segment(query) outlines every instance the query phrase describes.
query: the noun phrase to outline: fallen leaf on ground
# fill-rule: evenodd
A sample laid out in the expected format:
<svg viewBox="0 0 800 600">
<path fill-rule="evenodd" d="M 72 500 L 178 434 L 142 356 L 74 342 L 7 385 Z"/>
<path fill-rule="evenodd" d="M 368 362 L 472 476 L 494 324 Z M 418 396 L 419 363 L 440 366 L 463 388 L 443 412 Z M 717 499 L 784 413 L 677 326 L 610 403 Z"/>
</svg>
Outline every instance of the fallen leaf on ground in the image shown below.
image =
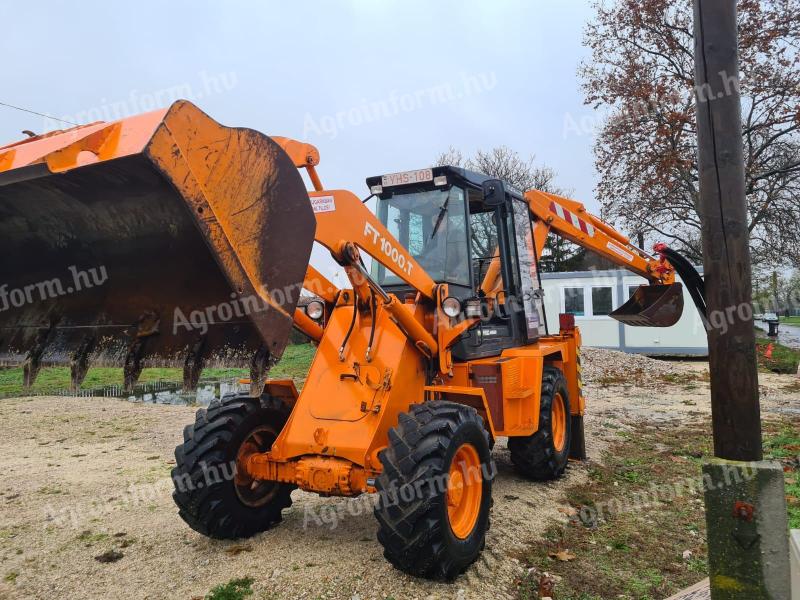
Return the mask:
<svg viewBox="0 0 800 600">
<path fill-rule="evenodd" d="M 578 512 L 575 508 L 571 507 L 559 507 L 557 511 L 568 516 L 574 516 L 578 514 Z"/>
<path fill-rule="evenodd" d="M 558 552 L 553 552 L 549 553 L 549 557 L 557 560 L 563 562 L 567 562 L 576 559 L 576 556 L 567 550 L 562 550 Z"/>
<path fill-rule="evenodd" d="M 224 552 L 232 556 L 235 556 L 243 552 L 248 552 L 252 551 L 252 547 L 244 545 L 236 545 L 225 548 Z"/>
<path fill-rule="evenodd" d="M 548 597 L 552 597 L 555 587 L 555 582 L 553 578 L 546 574 L 543 574 L 539 581 L 539 597 L 543 599 Z"/>
</svg>

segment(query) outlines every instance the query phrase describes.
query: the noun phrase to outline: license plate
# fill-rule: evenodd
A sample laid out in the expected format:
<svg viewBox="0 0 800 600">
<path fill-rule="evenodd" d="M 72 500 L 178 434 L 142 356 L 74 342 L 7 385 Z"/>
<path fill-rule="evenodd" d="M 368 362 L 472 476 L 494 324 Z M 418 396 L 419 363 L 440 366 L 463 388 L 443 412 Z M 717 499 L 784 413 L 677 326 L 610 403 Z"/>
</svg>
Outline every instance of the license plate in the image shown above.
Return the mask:
<svg viewBox="0 0 800 600">
<path fill-rule="evenodd" d="M 387 187 L 417 183 L 431 181 L 433 180 L 433 174 L 431 169 L 423 169 L 418 170 L 382 175 L 382 186 Z"/>
</svg>

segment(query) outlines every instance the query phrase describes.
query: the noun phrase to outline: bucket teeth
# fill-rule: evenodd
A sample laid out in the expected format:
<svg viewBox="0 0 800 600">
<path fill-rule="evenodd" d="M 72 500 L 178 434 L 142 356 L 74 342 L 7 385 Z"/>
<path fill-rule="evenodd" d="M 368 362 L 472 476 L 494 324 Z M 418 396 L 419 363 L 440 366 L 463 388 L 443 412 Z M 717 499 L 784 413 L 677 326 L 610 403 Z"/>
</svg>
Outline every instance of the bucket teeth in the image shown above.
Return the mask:
<svg viewBox="0 0 800 600">
<path fill-rule="evenodd" d="M 34 383 L 41 368 L 41 359 L 47 347 L 53 336 L 55 329 L 55 322 L 48 327 L 40 329 L 37 334 L 37 336 L 33 346 L 27 355 L 23 363 L 23 375 L 24 379 L 23 384 L 25 389 L 29 389 Z"/>
<path fill-rule="evenodd" d="M 207 339 L 205 336 L 190 346 L 183 367 L 183 387 L 185 391 L 192 391 L 196 390 L 201 374 L 205 364 L 205 357 Z"/>
<path fill-rule="evenodd" d="M 143 359 L 145 355 L 147 343 L 151 337 L 158 335 L 160 321 L 157 314 L 152 311 L 145 311 L 138 319 L 133 332 L 133 340 L 130 344 L 124 360 L 123 371 L 125 392 L 131 392 L 136 384 L 143 368 Z"/>
<path fill-rule="evenodd" d="M 87 374 L 89 366 L 89 359 L 96 346 L 97 340 L 96 335 L 93 333 L 84 337 L 75 351 L 72 356 L 70 364 L 71 384 L 72 391 L 78 391 L 82 382 Z"/>
<path fill-rule="evenodd" d="M 142 359 L 147 338 L 138 338 L 130 345 L 124 360 L 123 372 L 124 378 L 124 388 L 126 392 L 131 392 L 136 384 L 143 368 Z"/>
<path fill-rule="evenodd" d="M 268 374 L 271 368 L 277 361 L 265 346 L 261 345 L 252 358 L 250 368 L 250 395 L 253 397 L 259 397 L 263 393 Z"/>
</svg>

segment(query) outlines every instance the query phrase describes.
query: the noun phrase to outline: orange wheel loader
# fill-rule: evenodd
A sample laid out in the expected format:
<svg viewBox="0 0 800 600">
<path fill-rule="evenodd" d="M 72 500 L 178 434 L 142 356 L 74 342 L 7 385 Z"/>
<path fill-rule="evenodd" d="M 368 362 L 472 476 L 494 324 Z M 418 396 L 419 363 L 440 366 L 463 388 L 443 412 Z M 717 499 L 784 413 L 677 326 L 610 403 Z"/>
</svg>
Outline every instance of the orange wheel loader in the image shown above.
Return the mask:
<svg viewBox="0 0 800 600">
<path fill-rule="evenodd" d="M 683 297 L 673 264 L 663 254 L 653 257 L 572 200 L 536 190 L 521 192 L 500 180 L 448 165 L 367 178 L 377 209 L 374 215 L 353 192 L 325 189 L 316 170 L 320 155 L 312 145 L 218 124 L 187 101 L 179 101 L 166 110 L 37 136 L 0 148 L 0 362 L 24 365 L 25 383 L 30 385 L 43 365 L 69 364 L 76 389 L 91 365 L 122 365 L 126 387 L 132 387 L 144 366 L 182 366 L 185 388 L 195 387 L 204 366 L 247 366 L 250 370 L 250 393 L 228 395 L 198 411 L 175 452 L 174 497 L 181 517 L 196 531 L 215 538 L 249 537 L 278 523 L 296 488 L 331 497 L 376 493 L 377 538 L 392 565 L 415 576 L 450 580 L 475 561 L 485 544 L 494 474 L 491 449 L 497 437 L 506 437 L 514 467 L 532 481 L 561 477 L 570 458 L 584 459 L 584 397 L 581 384 L 580 333 L 571 314 L 560 315 L 558 323 L 546 323 L 537 262 L 552 231 L 649 280 L 614 316 L 631 325 L 670 326 L 682 315 Z M 291 380 L 269 379 L 268 370 L 281 356 L 292 326 L 310 337 L 318 347 L 301 392 Z M 346 289 L 338 289 L 308 263 L 313 243 L 324 246 L 350 279 Z M 301 310 L 297 304 L 302 289 L 317 296 Z M 107 278 L 79 277 L 100 268 Z"/>
</svg>

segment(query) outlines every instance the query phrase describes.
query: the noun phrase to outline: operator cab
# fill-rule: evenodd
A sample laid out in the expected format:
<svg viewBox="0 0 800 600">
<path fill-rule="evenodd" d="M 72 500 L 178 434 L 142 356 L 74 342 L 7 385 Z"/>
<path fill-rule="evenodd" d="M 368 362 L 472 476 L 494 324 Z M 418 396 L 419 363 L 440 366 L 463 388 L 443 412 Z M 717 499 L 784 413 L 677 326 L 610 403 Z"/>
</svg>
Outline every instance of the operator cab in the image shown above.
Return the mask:
<svg viewBox="0 0 800 600">
<path fill-rule="evenodd" d="M 435 282 L 448 284 L 449 294 L 472 306 L 480 304 L 482 315 L 481 323 L 467 332 L 453 348 L 455 358 L 462 360 L 498 355 L 503 349 L 533 343 L 546 332 L 542 303 L 542 294 L 529 209 L 520 192 L 499 180 L 463 168 L 443 166 L 367 178 L 367 184 L 377 199 L 377 217 L 409 252 Z M 404 294 L 413 291 L 407 284 L 377 261 L 373 261 L 371 275 L 380 286 L 402 298 Z"/>
</svg>

